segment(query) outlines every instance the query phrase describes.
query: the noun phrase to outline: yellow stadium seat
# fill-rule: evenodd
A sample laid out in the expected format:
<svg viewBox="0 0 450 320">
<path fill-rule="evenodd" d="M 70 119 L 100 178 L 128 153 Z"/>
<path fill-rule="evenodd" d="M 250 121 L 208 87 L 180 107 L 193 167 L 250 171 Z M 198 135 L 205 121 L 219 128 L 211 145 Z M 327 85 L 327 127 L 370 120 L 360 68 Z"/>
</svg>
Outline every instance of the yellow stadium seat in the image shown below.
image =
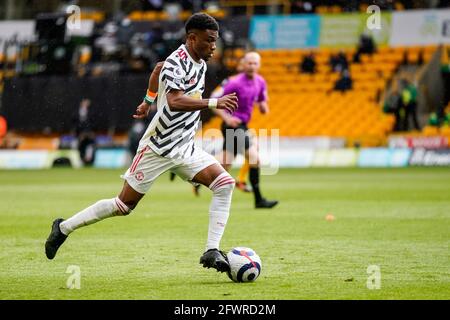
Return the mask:
<svg viewBox="0 0 450 320">
<path fill-rule="evenodd" d="M 438 135 L 439 133 L 439 129 L 437 127 L 433 126 L 426 126 L 422 129 L 422 133 L 426 136 L 431 136 Z"/>
<path fill-rule="evenodd" d="M 35 137 L 25 137 L 23 138 L 22 138 L 18 147 L 19 150 L 55 150 L 59 147 L 59 142 L 58 138 Z"/>
</svg>

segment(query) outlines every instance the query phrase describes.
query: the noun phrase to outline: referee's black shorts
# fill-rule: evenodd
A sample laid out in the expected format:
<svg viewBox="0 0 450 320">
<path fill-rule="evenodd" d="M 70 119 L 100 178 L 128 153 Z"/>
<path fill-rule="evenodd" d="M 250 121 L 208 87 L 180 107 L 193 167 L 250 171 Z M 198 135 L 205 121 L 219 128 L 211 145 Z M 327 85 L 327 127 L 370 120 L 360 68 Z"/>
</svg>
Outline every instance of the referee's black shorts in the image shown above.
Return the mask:
<svg viewBox="0 0 450 320">
<path fill-rule="evenodd" d="M 235 157 L 238 153 L 243 154 L 250 148 L 251 144 L 251 136 L 246 123 L 242 123 L 235 128 L 230 127 L 223 122 L 221 126 L 221 129 L 224 140 L 223 143 L 223 150 L 233 154 Z"/>
</svg>

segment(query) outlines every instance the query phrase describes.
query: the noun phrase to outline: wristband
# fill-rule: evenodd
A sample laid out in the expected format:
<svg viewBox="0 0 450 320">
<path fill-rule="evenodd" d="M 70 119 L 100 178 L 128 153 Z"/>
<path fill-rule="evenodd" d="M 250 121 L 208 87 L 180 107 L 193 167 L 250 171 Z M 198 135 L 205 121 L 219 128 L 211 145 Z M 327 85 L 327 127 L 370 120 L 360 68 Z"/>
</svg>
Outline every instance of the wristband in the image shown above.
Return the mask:
<svg viewBox="0 0 450 320">
<path fill-rule="evenodd" d="M 208 108 L 211 109 L 216 109 L 217 107 L 218 99 L 214 98 L 210 99 L 208 101 Z"/>
<path fill-rule="evenodd" d="M 147 93 L 145 97 L 144 98 L 144 102 L 150 105 L 154 102 L 157 96 L 157 93 L 155 93 L 149 90 L 147 90 Z"/>
<path fill-rule="evenodd" d="M 154 98 L 150 98 L 147 96 L 144 97 L 144 102 L 150 105 L 154 102 L 155 99 Z"/>
</svg>

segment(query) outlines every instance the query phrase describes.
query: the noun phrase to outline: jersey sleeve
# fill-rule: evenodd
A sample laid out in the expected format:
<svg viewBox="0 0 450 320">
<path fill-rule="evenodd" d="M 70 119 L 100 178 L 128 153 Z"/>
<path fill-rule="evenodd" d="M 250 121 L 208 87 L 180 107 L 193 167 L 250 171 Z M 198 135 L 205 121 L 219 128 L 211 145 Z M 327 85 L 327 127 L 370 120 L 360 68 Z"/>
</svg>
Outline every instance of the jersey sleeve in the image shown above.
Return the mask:
<svg viewBox="0 0 450 320">
<path fill-rule="evenodd" d="M 265 80 L 263 79 L 261 79 L 261 84 L 260 93 L 259 91 L 257 102 L 263 102 L 268 100 L 267 84 Z"/>
<path fill-rule="evenodd" d="M 166 93 L 173 89 L 178 90 L 185 91 L 186 87 L 185 81 L 186 73 L 179 60 L 171 58 L 167 58 L 165 62 L 162 69 L 160 78 L 166 89 Z"/>
</svg>

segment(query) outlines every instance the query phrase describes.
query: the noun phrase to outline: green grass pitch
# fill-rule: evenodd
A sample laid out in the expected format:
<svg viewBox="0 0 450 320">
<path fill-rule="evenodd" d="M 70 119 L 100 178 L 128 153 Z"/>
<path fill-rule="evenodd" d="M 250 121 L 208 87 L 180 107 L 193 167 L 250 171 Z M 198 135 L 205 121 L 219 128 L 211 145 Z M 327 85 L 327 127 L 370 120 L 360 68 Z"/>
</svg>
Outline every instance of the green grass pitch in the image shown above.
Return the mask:
<svg viewBox="0 0 450 320">
<path fill-rule="evenodd" d="M 166 175 L 161 176 L 152 189 L 130 216 L 112 218 L 76 231 L 69 238 L 52 261 L 47 260 L 44 253 L 44 244 L 53 219 L 60 216 L 66 218 L 98 200 L 115 196 L 123 185 L 119 175 L 125 170 L 59 169 L 36 171 L 0 171 L 0 299 L 278 299 L 450 299 L 450 168 L 406 168 L 402 169 L 284 169 L 274 176 L 262 176 L 262 188 L 267 197 L 279 199 L 281 204 L 273 210 L 253 210 L 252 196 L 236 190 L 233 197 L 232 211 L 222 243 L 222 249 L 227 250 L 234 246 L 252 247 L 262 258 L 262 274 L 256 282 L 240 284 L 232 283 L 226 275 L 202 268 L 198 262 L 206 241 L 210 192 L 203 187 L 200 198 L 194 198 L 190 185 L 178 179 L 171 183 Z M 69 265 L 80 266 L 80 289 L 67 289 L 66 282 L 71 274 L 66 272 Z M 380 289 L 368 289 L 367 282 L 369 275 L 366 270 L 371 264 L 380 267 Z M 335 221 L 326 221 L 325 216 L 330 213 L 336 217 Z"/>
</svg>

